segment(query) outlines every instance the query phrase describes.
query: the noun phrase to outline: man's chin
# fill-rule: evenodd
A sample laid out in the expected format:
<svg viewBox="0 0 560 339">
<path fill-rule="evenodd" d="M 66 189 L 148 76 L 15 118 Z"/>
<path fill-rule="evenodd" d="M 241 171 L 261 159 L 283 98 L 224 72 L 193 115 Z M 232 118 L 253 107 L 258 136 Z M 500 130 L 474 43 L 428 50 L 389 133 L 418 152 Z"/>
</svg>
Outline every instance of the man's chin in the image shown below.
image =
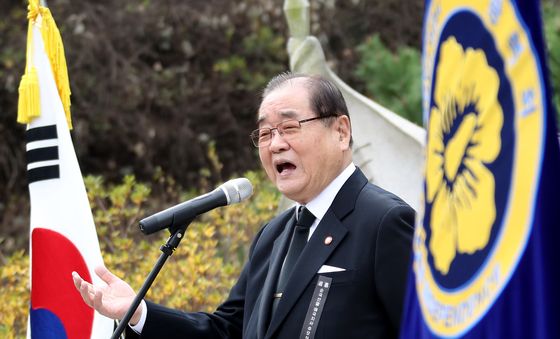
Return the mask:
<svg viewBox="0 0 560 339">
<path fill-rule="evenodd" d="M 278 185 L 277 187 L 280 192 L 287 198 L 291 200 L 300 203 L 304 204 L 303 203 L 302 201 L 304 200 L 301 193 L 302 192 L 300 188 L 289 185 L 284 186 Z"/>
<path fill-rule="evenodd" d="M 288 183 L 284 182 L 277 182 L 277 187 L 280 192 L 287 198 L 294 201 L 297 196 L 296 192 L 298 191 L 293 187 L 294 186 Z"/>
</svg>

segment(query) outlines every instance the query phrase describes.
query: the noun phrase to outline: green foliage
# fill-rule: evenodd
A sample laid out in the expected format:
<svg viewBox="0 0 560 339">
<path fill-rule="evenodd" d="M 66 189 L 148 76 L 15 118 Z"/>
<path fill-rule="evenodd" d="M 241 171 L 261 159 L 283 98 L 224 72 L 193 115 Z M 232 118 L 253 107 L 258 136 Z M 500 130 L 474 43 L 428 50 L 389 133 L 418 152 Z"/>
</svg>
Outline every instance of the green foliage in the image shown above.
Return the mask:
<svg viewBox="0 0 560 339">
<path fill-rule="evenodd" d="M 271 74 L 276 74 L 286 70 L 280 59 L 278 62 L 271 62 L 261 58 L 264 56 L 287 57 L 285 49 L 285 39 L 281 36 L 275 35 L 271 28 L 267 26 L 261 26 L 252 31 L 249 35 L 243 38 L 241 43 L 243 47 L 242 51 L 244 55 L 250 55 L 252 60 L 261 63 L 261 69 L 256 69 L 247 64 L 247 57 L 238 54 L 234 54 L 225 58 L 216 61 L 214 65 L 214 70 L 227 77 L 236 77 L 240 79 L 235 89 L 240 90 L 255 91 L 263 87 L 267 82 Z"/>
<path fill-rule="evenodd" d="M 0 321 L 0 337 L 9 339 L 14 338 L 20 338 L 25 336 L 25 330 L 27 327 L 27 319 L 29 304 L 29 257 L 22 251 L 14 252 L 4 265 L 0 266 L 0 282 L 2 287 L 0 290 Z"/>
<path fill-rule="evenodd" d="M 103 250 L 114 253 L 120 249 L 113 243 L 122 238 L 131 238 L 138 233 L 137 222 L 146 213 L 144 206 L 147 202 L 151 190 L 146 184 L 138 183 L 133 175 L 128 175 L 123 178 L 122 183 L 110 186 L 105 184 L 103 177 L 99 176 L 86 176 L 84 180 L 88 193 L 88 197 L 96 225 L 97 232 L 100 243 Z"/>
<path fill-rule="evenodd" d="M 558 10 L 558 5 L 551 2 L 545 2 L 543 5 L 543 14 L 544 28 L 547 47 L 550 78 L 553 94 L 553 105 L 555 106 L 557 115 L 557 125 L 560 129 L 560 13 Z"/>
<path fill-rule="evenodd" d="M 183 310 L 212 311 L 225 297 L 238 276 L 247 257 L 250 242 L 261 226 L 275 215 L 279 194 L 266 178 L 263 172 L 249 172 L 244 175 L 252 182 L 257 191 L 247 202 L 215 210 L 206 214 L 191 224 L 184 239 L 159 275 L 147 296 L 150 300 Z M 101 176 L 87 176 L 85 180 L 105 264 L 110 269 L 117 275 L 125 279 L 135 290 L 139 289 L 161 253 L 158 247 L 164 243 L 168 235 L 165 230 L 145 238 L 136 227 L 137 221 L 146 215 L 151 192 L 149 185 L 136 182 L 134 176 L 127 176 L 118 184 L 106 184 Z M 0 291 L 0 337 L 5 338 L 25 337 L 29 300 L 29 257 L 22 251 L 17 251 L 9 257 L 5 265 L 0 268 L 0 282 L 3 287 Z M 168 186 L 169 194 L 176 197 L 184 194 Z M 167 184 L 174 183 L 163 177 L 159 178 Z"/>
<path fill-rule="evenodd" d="M 75 148 L 83 171 L 87 173 L 99 173 L 108 181 L 117 182 L 124 174 L 133 173 L 141 180 L 150 180 L 159 166 L 184 186 L 196 186 L 200 169 L 210 168 L 211 164 L 205 153 L 211 142 L 216 144 L 215 151 L 225 163 L 220 175 L 226 177 L 259 167 L 258 162 L 247 135 L 253 129 L 259 97 L 255 92 L 271 77 L 286 68 L 288 58 L 285 49 L 285 25 L 281 8 L 272 0 L 247 0 L 227 2 L 216 0 L 193 2 L 171 0 L 167 1 L 52 2 L 48 4 L 62 34 L 71 85 Z M 25 128 L 16 124 L 17 89 L 25 63 L 27 18 L 26 1 L 0 1 L 0 12 L 7 15 L 0 23 L 0 34 L 3 46 L 0 52 L 0 103 L 7 114 L 0 115 L 0 132 L 4 142 L 0 144 L 0 196 L 25 193 L 25 149 L 21 147 Z M 212 172 L 209 181 L 216 183 L 221 179 Z"/>
<path fill-rule="evenodd" d="M 376 33 L 356 48 L 361 58 L 355 70 L 356 76 L 365 82 L 367 95 L 396 113 L 417 124 L 422 126 L 421 89 L 421 67 L 419 50 L 409 47 L 399 47 L 395 53 L 385 46 Z"/>
</svg>

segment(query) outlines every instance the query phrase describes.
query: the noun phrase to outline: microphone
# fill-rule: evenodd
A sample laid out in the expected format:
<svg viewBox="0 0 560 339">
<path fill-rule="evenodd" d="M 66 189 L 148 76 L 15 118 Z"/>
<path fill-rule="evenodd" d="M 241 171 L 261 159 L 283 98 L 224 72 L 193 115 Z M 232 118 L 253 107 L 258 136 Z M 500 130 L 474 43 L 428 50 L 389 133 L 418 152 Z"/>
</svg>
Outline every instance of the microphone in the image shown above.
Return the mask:
<svg viewBox="0 0 560 339">
<path fill-rule="evenodd" d="M 139 222 L 140 230 L 147 235 L 166 228 L 172 228 L 182 226 L 188 223 L 197 216 L 218 207 L 238 203 L 245 200 L 252 195 L 253 189 L 249 180 L 245 178 L 238 178 L 227 181 L 212 191 L 200 196 L 174 206 L 145 218 Z"/>
</svg>

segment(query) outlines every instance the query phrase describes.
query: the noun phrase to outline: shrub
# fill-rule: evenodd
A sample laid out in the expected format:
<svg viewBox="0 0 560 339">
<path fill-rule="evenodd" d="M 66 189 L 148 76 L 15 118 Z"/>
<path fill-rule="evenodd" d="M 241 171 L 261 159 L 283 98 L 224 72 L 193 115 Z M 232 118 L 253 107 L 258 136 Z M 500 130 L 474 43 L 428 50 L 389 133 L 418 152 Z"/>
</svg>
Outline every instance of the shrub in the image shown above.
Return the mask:
<svg viewBox="0 0 560 339">
<path fill-rule="evenodd" d="M 557 125 L 560 130 L 560 16 L 556 5 L 552 2 L 548 1 L 543 3 L 543 15 L 544 29 L 547 47 L 547 52 L 551 89 L 553 93 L 552 102 L 556 110 Z"/>
<path fill-rule="evenodd" d="M 396 113 L 417 124 L 422 126 L 421 89 L 421 74 L 420 51 L 410 47 L 399 47 L 395 54 L 385 46 L 377 34 L 367 39 L 364 43 L 358 46 L 357 50 L 360 56 L 360 60 L 356 68 L 355 74 L 365 83 L 367 95 Z"/>
<path fill-rule="evenodd" d="M 29 305 L 29 256 L 22 250 L 14 253 L 10 256 L 5 264 L 0 267 L 0 282 L 2 287 L 0 290 L 0 300 L 3 300 L 0 304 L 0 337 L 9 339 L 24 337 L 27 326 L 27 320 Z"/>
</svg>

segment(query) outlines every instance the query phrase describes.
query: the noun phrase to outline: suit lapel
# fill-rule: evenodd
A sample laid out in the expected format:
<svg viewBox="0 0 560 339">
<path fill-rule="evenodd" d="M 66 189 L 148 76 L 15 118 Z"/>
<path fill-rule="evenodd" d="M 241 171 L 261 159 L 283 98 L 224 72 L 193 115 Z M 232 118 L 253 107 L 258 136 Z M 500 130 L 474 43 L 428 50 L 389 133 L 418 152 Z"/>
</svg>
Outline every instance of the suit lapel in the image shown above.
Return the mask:
<svg viewBox="0 0 560 339">
<path fill-rule="evenodd" d="M 281 300 L 276 311 L 266 334 L 267 339 L 275 332 L 318 271 L 320 268 L 340 243 L 348 231 L 330 210 L 325 215 L 310 239 L 294 268 L 293 272 L 288 281 Z M 331 236 L 334 240 L 328 245 L 324 244 L 324 240 L 327 236 Z"/>
<path fill-rule="evenodd" d="M 283 231 L 280 235 L 274 242 L 273 248 L 270 257 L 268 273 L 264 283 L 260 298 L 258 314 L 257 333 L 257 338 L 261 339 L 264 338 L 269 322 L 271 308 L 272 298 L 278 277 L 279 272 L 283 262 L 285 254 L 287 250 L 295 221 L 295 208 L 293 208 L 290 213 L 292 217 L 287 220 L 289 221 L 279 220 L 282 225 L 276 227 L 284 227 Z"/>
<path fill-rule="evenodd" d="M 293 271 L 294 272 L 288 281 L 282 299 L 279 303 L 273 319 L 271 319 L 265 338 L 270 338 L 279 327 L 323 264 L 327 261 L 331 254 L 338 246 L 347 234 L 348 228 L 340 222 L 354 209 L 358 194 L 368 181 L 364 174 L 357 168 L 351 176 L 341 188 L 327 212 L 322 219 L 305 248 Z M 267 316 L 269 315 L 272 295 L 272 289 L 268 297 Z M 272 279 L 275 284 L 280 266 L 277 266 Z M 324 243 L 326 237 L 332 237 L 332 242 L 328 245 Z M 269 279 L 272 274 L 268 275 L 266 285 L 270 285 Z M 281 266 L 283 258 L 282 254 L 279 264 Z M 288 240 L 291 233 L 291 227 L 290 232 L 287 236 Z M 274 283 L 270 288 L 275 288 Z M 263 338 L 260 334 L 259 330 L 259 338 Z"/>
</svg>

